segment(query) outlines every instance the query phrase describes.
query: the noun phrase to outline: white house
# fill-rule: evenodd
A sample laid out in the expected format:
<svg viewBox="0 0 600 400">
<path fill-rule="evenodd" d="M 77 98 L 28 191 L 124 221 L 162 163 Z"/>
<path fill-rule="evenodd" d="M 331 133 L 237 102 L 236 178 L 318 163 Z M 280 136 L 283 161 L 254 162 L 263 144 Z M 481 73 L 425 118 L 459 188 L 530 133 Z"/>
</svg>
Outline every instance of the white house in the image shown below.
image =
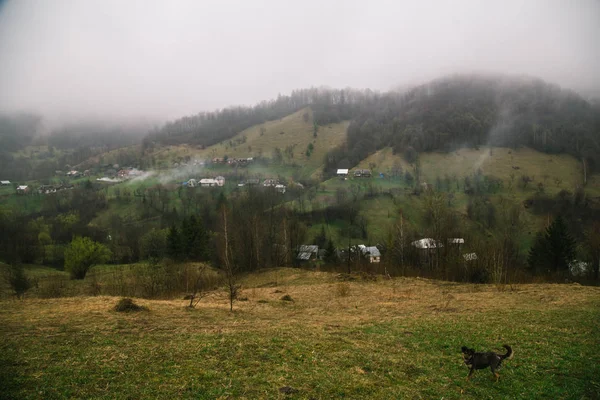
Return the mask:
<svg viewBox="0 0 600 400">
<path fill-rule="evenodd" d="M 431 238 L 425 238 L 418 240 L 411 243 L 413 246 L 419 249 L 434 249 L 438 247 L 444 247 L 442 243 Z"/>
<path fill-rule="evenodd" d="M 0 186 L 6 186 L 10 185 L 10 181 L 6 180 L 2 180 L 1 182 L 0 180 Z"/>
<path fill-rule="evenodd" d="M 376 246 L 369 246 L 369 247 L 362 245 L 358 246 L 362 253 L 364 257 L 368 259 L 370 263 L 379 263 L 381 258 L 381 254 L 379 250 Z"/>
<path fill-rule="evenodd" d="M 26 185 L 20 185 L 22 186 L 18 186 L 16 190 L 17 192 L 17 194 L 25 194 L 29 192 L 29 187 Z"/>
<path fill-rule="evenodd" d="M 280 193 L 283 194 L 286 192 L 286 186 L 281 184 L 278 184 L 275 186 L 275 190 Z"/>
<path fill-rule="evenodd" d="M 212 187 L 217 186 L 217 181 L 214 179 L 209 178 L 205 178 L 200 180 L 200 186 L 205 187 Z"/>
<path fill-rule="evenodd" d="M 349 171 L 348 169 L 338 169 L 337 172 L 337 176 L 341 178 L 347 178 Z"/>
<path fill-rule="evenodd" d="M 225 182 L 225 178 L 222 176 L 217 176 L 215 179 L 217 186 L 223 187 L 221 186 L 223 186 Z"/>
</svg>

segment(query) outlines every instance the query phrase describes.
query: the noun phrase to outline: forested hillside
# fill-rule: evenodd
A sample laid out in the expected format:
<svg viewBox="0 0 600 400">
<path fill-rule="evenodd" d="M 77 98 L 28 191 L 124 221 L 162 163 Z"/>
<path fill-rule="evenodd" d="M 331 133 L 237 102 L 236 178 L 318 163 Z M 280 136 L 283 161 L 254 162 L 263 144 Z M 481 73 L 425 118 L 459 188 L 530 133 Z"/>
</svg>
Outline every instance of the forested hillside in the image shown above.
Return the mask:
<svg viewBox="0 0 600 400">
<path fill-rule="evenodd" d="M 404 152 L 408 154 L 425 151 L 447 151 L 464 146 L 490 145 L 508 147 L 527 146 L 548 153 L 569 153 L 596 170 L 600 167 L 600 108 L 591 104 L 575 93 L 537 79 L 520 77 L 460 75 L 443 78 L 418 87 L 402 95 L 391 93 L 383 95 L 353 119 L 348 131 L 348 148 L 332 153 L 334 161 L 347 156 L 352 166 L 371 153 L 386 146 L 392 146 L 395 152 Z"/>
<path fill-rule="evenodd" d="M 202 113 L 168 123 L 149 138 L 167 144 L 191 143 L 207 146 L 229 139 L 245 129 L 264 122 L 281 118 L 309 105 L 313 111 L 313 122 L 318 126 L 350 119 L 347 144 L 329 154 L 327 167 L 332 170 L 341 162 L 353 166 L 377 150 L 390 146 L 397 152 L 449 151 L 457 147 L 487 145 L 510 147 L 526 146 L 548 153 L 568 153 L 585 162 L 587 168 L 597 170 L 600 166 L 600 107 L 585 100 L 576 93 L 534 78 L 497 75 L 456 75 L 439 79 L 404 92 L 393 91 L 382 93 L 366 90 L 317 88 L 298 90 L 287 96 L 280 96 L 275 100 L 261 103 L 253 107 L 238 107 Z"/>
</svg>

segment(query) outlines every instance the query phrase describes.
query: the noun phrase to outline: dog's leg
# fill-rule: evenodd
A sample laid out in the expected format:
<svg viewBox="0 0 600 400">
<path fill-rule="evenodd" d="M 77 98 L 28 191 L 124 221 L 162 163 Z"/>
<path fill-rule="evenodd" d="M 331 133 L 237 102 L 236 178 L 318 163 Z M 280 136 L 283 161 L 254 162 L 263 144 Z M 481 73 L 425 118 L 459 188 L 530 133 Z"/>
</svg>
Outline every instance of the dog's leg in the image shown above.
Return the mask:
<svg viewBox="0 0 600 400">
<path fill-rule="evenodd" d="M 493 363 L 489 366 L 491 367 L 491 371 L 493 374 L 495 378 L 495 381 L 498 382 L 499 378 L 499 374 L 496 370 L 496 368 Z"/>
<path fill-rule="evenodd" d="M 466 380 L 469 381 L 474 372 L 474 368 L 471 368 L 467 377 Z"/>
</svg>

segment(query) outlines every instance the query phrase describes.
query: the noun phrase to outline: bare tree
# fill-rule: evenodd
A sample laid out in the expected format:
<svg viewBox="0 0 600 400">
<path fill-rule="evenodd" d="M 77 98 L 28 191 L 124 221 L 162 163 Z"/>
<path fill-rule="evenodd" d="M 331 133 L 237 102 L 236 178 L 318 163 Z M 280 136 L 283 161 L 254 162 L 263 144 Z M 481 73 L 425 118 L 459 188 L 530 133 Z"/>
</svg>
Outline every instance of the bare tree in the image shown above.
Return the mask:
<svg viewBox="0 0 600 400">
<path fill-rule="evenodd" d="M 205 276 L 204 275 L 206 270 L 206 266 L 204 265 L 198 269 L 198 275 L 192 288 L 193 292 L 185 297 L 184 296 L 184 300 L 190 300 L 188 307 L 191 308 L 195 308 L 198 303 L 199 303 L 201 299 L 207 295 L 206 289 L 206 285 L 204 281 Z"/>
<path fill-rule="evenodd" d="M 229 212 L 226 205 L 222 204 L 220 208 L 221 220 L 221 233 L 218 244 L 219 246 L 218 253 L 222 270 L 225 274 L 229 300 L 230 304 L 230 311 L 233 311 L 233 303 L 237 298 L 240 286 L 237 282 L 237 264 L 232 252 L 232 245 L 230 241 L 230 228 L 228 218 Z"/>
</svg>

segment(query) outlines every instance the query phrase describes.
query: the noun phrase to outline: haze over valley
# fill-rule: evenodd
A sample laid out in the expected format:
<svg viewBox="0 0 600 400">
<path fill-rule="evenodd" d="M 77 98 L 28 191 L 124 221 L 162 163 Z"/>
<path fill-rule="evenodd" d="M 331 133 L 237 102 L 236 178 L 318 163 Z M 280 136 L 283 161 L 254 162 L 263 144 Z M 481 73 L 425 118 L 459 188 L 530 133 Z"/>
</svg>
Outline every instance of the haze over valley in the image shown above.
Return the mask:
<svg viewBox="0 0 600 400">
<path fill-rule="evenodd" d="M 597 398 L 599 366 L 594 333 L 600 329 L 600 46 L 600 1 L 307 1 L 300 3 L 269 1 L 22 1 L 0 2 L 0 398 L 370 398 Z"/>
</svg>

